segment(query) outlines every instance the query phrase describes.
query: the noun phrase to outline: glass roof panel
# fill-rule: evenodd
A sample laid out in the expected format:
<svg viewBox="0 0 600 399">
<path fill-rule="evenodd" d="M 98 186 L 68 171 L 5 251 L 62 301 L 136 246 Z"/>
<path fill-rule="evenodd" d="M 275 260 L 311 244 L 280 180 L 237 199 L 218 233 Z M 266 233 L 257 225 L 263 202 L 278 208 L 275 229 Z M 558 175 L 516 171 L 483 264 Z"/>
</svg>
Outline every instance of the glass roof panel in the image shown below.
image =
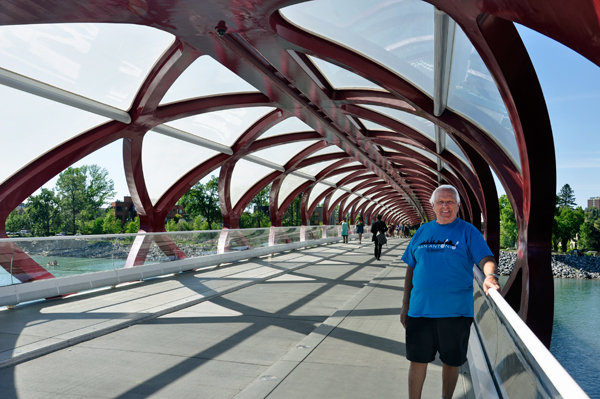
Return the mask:
<svg viewBox="0 0 600 399">
<path fill-rule="evenodd" d="M 373 188 L 373 186 L 368 186 L 370 187 L 363 188 L 356 191 L 356 193 L 361 194 L 361 195 L 365 193 L 367 191 Z"/>
<path fill-rule="evenodd" d="M 410 145 L 402 143 L 402 145 L 412 150 L 421 154 L 434 162 L 438 163 L 437 162 L 437 156 L 422 149 L 415 146 Z"/>
<path fill-rule="evenodd" d="M 157 60 L 174 40 L 174 36 L 166 32 L 146 26 L 130 24 L 84 23 L 69 23 L 67 24 L 41 24 L 0 26 L 0 67 L 56 87 L 100 102 L 124 110 L 129 109 L 136 94 L 148 73 Z"/>
<path fill-rule="evenodd" d="M 447 106 L 476 124 L 488 133 L 506 152 L 520 169 L 520 159 L 512 125 L 506 108 L 496 85 L 485 64 L 463 31 L 458 25 L 456 28 L 451 66 L 450 80 Z"/>
<path fill-rule="evenodd" d="M 144 177 L 149 195 L 154 205 L 170 186 L 193 168 L 219 153 L 219 152 L 212 150 L 157 133 L 153 131 L 149 131 L 144 137 L 142 151 L 142 157 Z"/>
<path fill-rule="evenodd" d="M 456 142 L 448 135 L 446 135 L 446 149 L 455 155 L 460 159 L 466 164 L 468 168 L 472 170 L 472 166 L 463 152 Z"/>
<path fill-rule="evenodd" d="M 2 105 L 0 109 L 0 140 L 3 150 L 0 159 L 0 184 L 16 172 L 32 161 L 48 151 L 85 131 L 109 121 L 109 119 L 8 87 L 0 84 L 0 97 Z M 43 118 L 33 117 L 36 115 L 44 115 Z"/>
<path fill-rule="evenodd" d="M 346 172 L 339 174 L 333 175 L 326 178 L 325 180 L 331 183 L 336 184 L 343 178 L 349 175 L 350 174 L 356 172 L 354 171 L 349 171 L 351 172 Z"/>
<path fill-rule="evenodd" d="M 329 188 L 331 188 L 332 187 L 321 183 L 317 183 L 313 188 L 311 191 L 308 202 L 309 206 L 312 205 L 316 198 Z"/>
<path fill-rule="evenodd" d="M 353 201 L 360 198 L 353 194 L 349 194 L 351 195 L 346 199 L 346 205 L 350 204 Z M 349 210 L 353 209 L 351 208 L 349 209 L 347 210 Z"/>
<path fill-rule="evenodd" d="M 234 207 L 242 196 L 255 184 L 263 178 L 274 171 L 273 169 L 241 159 L 237 162 L 233 172 L 230 187 L 230 198 L 232 207 Z"/>
<path fill-rule="evenodd" d="M 381 146 L 382 150 L 383 149 L 387 152 L 391 153 L 400 154 L 398 153 L 400 152 L 395 149 L 382 145 Z"/>
<path fill-rule="evenodd" d="M 359 118 L 360 122 L 369 130 L 378 131 L 394 131 L 394 130 L 376 123 L 370 121 L 365 119 Z"/>
<path fill-rule="evenodd" d="M 315 131 L 311 127 L 306 124 L 296 117 L 290 117 L 278 123 L 260 136 L 260 139 L 281 135 L 283 134 L 300 132 Z"/>
<path fill-rule="evenodd" d="M 433 92 L 433 60 L 434 10 L 433 6 L 419 0 L 319 0 L 290 6 L 281 10 L 283 16 L 298 26 L 315 34 L 347 47 L 372 59 L 410 81 L 431 97 Z"/>
<path fill-rule="evenodd" d="M 308 57 L 328 80 L 331 86 L 335 89 L 349 89 L 353 88 L 366 89 L 377 89 L 385 91 L 382 87 L 358 75 L 336 65 L 309 55 Z"/>
<path fill-rule="evenodd" d="M 292 175 L 288 175 L 283 181 L 279 192 L 278 203 L 278 207 L 280 207 L 287 197 L 297 188 L 301 185 L 310 180 L 306 179 Z"/>
<path fill-rule="evenodd" d="M 165 123 L 167 125 L 212 141 L 228 146 L 233 145 L 238 138 L 253 124 L 268 113 L 275 109 L 271 107 L 247 107 L 211 112 L 184 118 Z"/>
<path fill-rule="evenodd" d="M 362 198 L 362 199 L 358 201 L 354 208 L 358 210 L 360 207 L 362 205 L 367 201 L 369 200 L 365 198 Z"/>
<path fill-rule="evenodd" d="M 344 165 L 344 167 L 357 166 L 364 166 L 363 164 L 357 161 L 353 161 L 353 162 L 348 163 Z"/>
<path fill-rule="evenodd" d="M 341 196 L 345 194 L 348 194 L 348 192 L 343 190 L 337 189 L 333 194 L 330 200 L 330 204 L 329 202 L 330 207 L 339 205 L 339 201 L 338 201 Z"/>
<path fill-rule="evenodd" d="M 425 119 L 406 112 L 387 107 L 365 104 L 361 106 L 372 110 L 387 116 L 423 134 L 430 139 L 435 142 L 435 125 L 431 122 Z"/>
<path fill-rule="evenodd" d="M 232 93 L 257 92 L 258 90 L 210 56 L 204 55 L 193 62 L 181 75 L 174 83 L 163 98 L 159 104 L 164 104 L 194 98 L 221 94 Z"/>
<path fill-rule="evenodd" d="M 358 184 L 363 183 L 360 181 L 358 182 L 354 182 L 343 185 L 342 187 L 346 189 L 351 189 L 358 185 Z"/>
<path fill-rule="evenodd" d="M 311 145 L 317 142 L 317 140 L 311 140 L 307 141 L 300 141 L 287 144 L 278 145 L 254 152 L 253 155 L 277 164 L 283 166 L 296 155 Z"/>
<path fill-rule="evenodd" d="M 324 148 L 312 154 L 311 157 L 328 154 L 335 153 L 345 153 L 343 150 L 338 147 L 334 145 L 330 145 L 330 146 Z"/>
<path fill-rule="evenodd" d="M 329 166 L 336 162 L 338 162 L 338 160 L 329 160 L 331 161 L 326 161 L 317 163 L 297 170 L 300 172 L 305 173 L 310 175 L 315 176 L 323 170 Z"/>
</svg>

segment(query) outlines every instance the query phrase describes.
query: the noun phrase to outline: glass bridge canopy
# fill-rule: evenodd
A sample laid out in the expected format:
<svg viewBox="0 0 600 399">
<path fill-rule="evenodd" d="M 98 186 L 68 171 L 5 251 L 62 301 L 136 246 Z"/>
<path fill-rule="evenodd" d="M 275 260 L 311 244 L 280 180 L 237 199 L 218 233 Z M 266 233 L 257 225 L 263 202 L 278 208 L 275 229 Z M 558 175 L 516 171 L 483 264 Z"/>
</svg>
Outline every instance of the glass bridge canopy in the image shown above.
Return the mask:
<svg viewBox="0 0 600 399">
<path fill-rule="evenodd" d="M 230 0 L 210 0 L 175 10 L 165 1 L 151 12 L 134 7 L 81 16 L 68 7 L 78 1 L 66 1 L 41 19 L 33 1 L 15 0 L 13 7 L 0 9 L 0 92 L 3 148 L 10 148 L 0 159 L 0 200 L 5 202 L 0 219 L 63 169 L 112 142 L 122 142 L 124 151 L 106 162 L 121 164 L 133 200 L 149 214 L 159 213 L 177 201 L 193 183 L 219 169 L 223 212 L 235 218 L 259 190 L 271 184 L 278 190 L 270 213 L 281 214 L 289 199 L 305 192 L 308 198 L 304 213 L 327 201 L 330 212 L 349 194 L 363 211 L 376 202 L 362 193 L 378 189 L 397 192 L 403 212 L 388 212 L 390 220 L 415 224 L 435 218 L 425 192 L 433 190 L 432 182 L 454 184 L 464 198 L 483 199 L 477 177 L 483 158 L 498 175 L 520 176 L 523 167 L 515 126 L 494 74 L 467 32 L 443 10 L 421 0 L 314 0 L 283 7 L 281 0 L 262 1 L 263 11 L 244 10 L 255 17 L 241 20 L 222 17 L 207 25 L 191 27 L 185 19 L 163 17 L 233 10 L 229 15 L 243 14 Z M 228 29 L 222 37 L 213 28 L 222 20 Z M 107 0 L 90 7 L 101 9 Z M 495 152 L 493 161 L 485 151 Z M 431 103 L 435 110 L 422 106 Z M 6 201 L 8 193 L 17 193 Z"/>
</svg>

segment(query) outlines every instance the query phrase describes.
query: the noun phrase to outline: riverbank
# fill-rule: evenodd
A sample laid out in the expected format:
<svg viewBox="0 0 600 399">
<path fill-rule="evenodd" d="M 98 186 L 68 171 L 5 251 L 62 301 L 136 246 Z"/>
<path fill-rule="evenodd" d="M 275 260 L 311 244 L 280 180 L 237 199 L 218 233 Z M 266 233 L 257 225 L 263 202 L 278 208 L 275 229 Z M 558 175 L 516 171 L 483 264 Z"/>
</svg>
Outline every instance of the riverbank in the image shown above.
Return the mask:
<svg viewBox="0 0 600 399">
<path fill-rule="evenodd" d="M 565 255 L 552 255 L 552 270 L 554 278 L 585 279 L 600 279 L 600 257 Z M 500 275 L 510 275 L 517 258 L 517 254 L 513 252 L 500 251 L 500 258 L 498 268 Z"/>
<path fill-rule="evenodd" d="M 55 241 L 39 241 L 23 242 L 19 243 L 19 247 L 27 254 L 32 257 L 64 257 L 82 259 L 127 259 L 132 245 L 133 240 L 126 241 L 116 240 L 109 241 L 105 240 L 89 241 L 81 238 L 81 240 Z M 216 239 L 211 239 L 195 244 L 178 244 L 179 249 L 189 258 L 199 257 L 216 253 L 218 243 Z M 156 243 L 152 243 L 149 249 L 146 257 L 146 261 L 163 261 L 169 259 L 159 247 Z"/>
</svg>

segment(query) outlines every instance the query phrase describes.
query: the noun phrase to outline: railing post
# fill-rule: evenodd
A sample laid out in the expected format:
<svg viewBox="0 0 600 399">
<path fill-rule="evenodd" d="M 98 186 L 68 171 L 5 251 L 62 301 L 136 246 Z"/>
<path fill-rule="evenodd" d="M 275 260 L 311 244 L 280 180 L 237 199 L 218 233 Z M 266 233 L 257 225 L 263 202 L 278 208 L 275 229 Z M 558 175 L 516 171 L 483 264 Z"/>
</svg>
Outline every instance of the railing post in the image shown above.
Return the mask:
<svg viewBox="0 0 600 399">
<path fill-rule="evenodd" d="M 222 229 L 220 234 L 219 239 L 217 250 L 217 254 L 223 254 L 229 252 L 230 248 L 229 237 L 230 233 L 229 229 L 223 228 L 225 229 Z"/>
</svg>

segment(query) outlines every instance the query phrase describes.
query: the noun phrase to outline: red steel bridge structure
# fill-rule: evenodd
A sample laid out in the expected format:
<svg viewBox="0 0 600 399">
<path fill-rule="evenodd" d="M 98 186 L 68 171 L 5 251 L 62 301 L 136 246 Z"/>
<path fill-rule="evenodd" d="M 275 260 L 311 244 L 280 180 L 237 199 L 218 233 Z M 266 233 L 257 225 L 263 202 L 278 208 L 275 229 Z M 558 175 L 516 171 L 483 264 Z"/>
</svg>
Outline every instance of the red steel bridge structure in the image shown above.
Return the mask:
<svg viewBox="0 0 600 399">
<path fill-rule="evenodd" d="M 293 200 L 302 193 L 302 224 L 306 225 L 316 206 L 322 204 L 325 221 L 339 204 L 340 215 L 364 216 L 368 224 L 378 213 L 391 223 L 415 225 L 435 218 L 428 199 L 438 184 L 454 184 L 461 196 L 460 216 L 482 230 L 495 255 L 499 255 L 499 207 L 493 172 L 502 183 L 515 213 L 519 234 L 517 263 L 502 293 L 536 335 L 549 347 L 553 315 L 553 289 L 550 256 L 556 182 L 553 136 L 543 94 L 531 61 L 514 23 L 518 23 L 558 41 L 600 66 L 600 2 L 596 0 L 445 0 L 408 1 L 258 0 L 8 0 L 0 3 L 0 42 L 1 58 L 22 60 L 22 64 L 0 61 L 0 83 L 5 87 L 104 118 L 28 157 L 0 178 L 0 237 L 7 237 L 5 223 L 9 214 L 39 188 L 68 167 L 111 143 L 121 140 L 123 167 L 130 193 L 140 219 L 142 232 L 165 232 L 165 215 L 193 185 L 219 168 L 219 197 L 225 229 L 238 229 L 241 214 L 259 191 L 270 184 L 270 214 L 272 226 L 281 226 L 283 215 Z M 85 27 L 137 28 L 140 36 L 115 35 L 107 42 L 106 59 L 113 48 L 153 45 L 148 35 L 160 33 L 166 44 L 148 55 L 157 54 L 127 89 L 132 100 L 116 105 L 45 78 L 53 73 L 30 74 L 28 68 L 48 69 L 38 45 L 44 41 L 52 49 L 53 28 L 69 32 Z M 201 66 L 210 65 L 240 83 L 241 90 L 224 88 L 221 92 L 198 92 L 164 100 L 177 84 L 193 87 L 195 80 L 207 79 Z M 13 274 L 23 282 L 54 277 L 13 244 L 1 244 L 0 263 L 6 270 L 14 253 Z M 170 148 L 202 148 L 198 155 L 182 153 L 169 161 L 185 163 L 180 172 L 151 186 L 150 162 L 155 170 L 171 168 L 159 158 Z M 151 238 L 139 237 L 127 265 L 142 264 Z M 28 135 L 26 131 L 5 130 L 2 126 L 0 136 L 4 153 L 17 135 Z M 256 115 L 228 137 L 223 136 L 235 116 Z M 167 254 L 179 251 L 166 237 L 158 243 Z M 103 77 L 92 73 L 78 79 L 78 88 Z M 53 66 L 55 74 L 63 73 L 70 64 L 64 60 Z M 37 108 L 23 109 L 28 118 L 36 118 Z M 20 50 L 35 54 L 23 62 Z"/>
</svg>

